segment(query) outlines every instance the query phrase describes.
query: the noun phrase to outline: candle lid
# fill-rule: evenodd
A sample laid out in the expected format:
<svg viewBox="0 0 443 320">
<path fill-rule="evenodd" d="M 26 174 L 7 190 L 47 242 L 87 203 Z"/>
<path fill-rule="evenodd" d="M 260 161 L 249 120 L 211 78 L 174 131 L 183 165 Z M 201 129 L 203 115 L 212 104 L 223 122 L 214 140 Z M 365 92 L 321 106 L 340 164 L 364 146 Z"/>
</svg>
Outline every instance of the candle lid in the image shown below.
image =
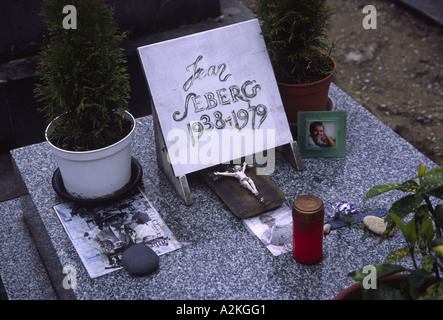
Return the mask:
<svg viewBox="0 0 443 320">
<path fill-rule="evenodd" d="M 300 213 L 309 214 L 315 213 L 323 209 L 323 204 L 322 200 L 315 196 L 311 195 L 303 195 L 296 198 L 293 204 L 293 209 Z"/>
</svg>

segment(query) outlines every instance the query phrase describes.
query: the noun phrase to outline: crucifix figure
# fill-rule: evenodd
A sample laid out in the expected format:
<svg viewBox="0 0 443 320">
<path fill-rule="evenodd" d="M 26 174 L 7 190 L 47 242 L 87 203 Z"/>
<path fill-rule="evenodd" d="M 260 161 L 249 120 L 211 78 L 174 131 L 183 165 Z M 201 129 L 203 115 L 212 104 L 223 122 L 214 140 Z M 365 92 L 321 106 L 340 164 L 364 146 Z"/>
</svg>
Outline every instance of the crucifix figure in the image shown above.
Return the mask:
<svg viewBox="0 0 443 320">
<path fill-rule="evenodd" d="M 243 166 L 237 165 L 234 166 L 234 172 L 215 172 L 213 173 L 217 176 L 227 176 L 237 178 L 239 181 L 241 186 L 245 188 L 251 192 L 257 199 L 260 203 L 265 203 L 264 199 L 260 195 L 253 181 L 250 177 L 246 176 L 245 172 L 247 165 L 244 161 Z"/>
</svg>

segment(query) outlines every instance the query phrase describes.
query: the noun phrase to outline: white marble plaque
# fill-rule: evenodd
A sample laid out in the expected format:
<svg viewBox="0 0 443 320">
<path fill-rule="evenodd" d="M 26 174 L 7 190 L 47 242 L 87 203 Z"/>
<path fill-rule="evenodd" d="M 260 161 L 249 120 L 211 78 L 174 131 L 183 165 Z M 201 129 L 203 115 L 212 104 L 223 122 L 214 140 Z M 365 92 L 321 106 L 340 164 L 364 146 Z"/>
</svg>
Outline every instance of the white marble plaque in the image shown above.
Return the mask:
<svg viewBox="0 0 443 320">
<path fill-rule="evenodd" d="M 289 143 L 293 140 L 281 100 L 273 71 L 257 19 L 248 21 L 138 48 L 140 58 L 152 97 L 153 102 L 168 151 L 169 159 L 176 177 L 246 156 Z"/>
</svg>

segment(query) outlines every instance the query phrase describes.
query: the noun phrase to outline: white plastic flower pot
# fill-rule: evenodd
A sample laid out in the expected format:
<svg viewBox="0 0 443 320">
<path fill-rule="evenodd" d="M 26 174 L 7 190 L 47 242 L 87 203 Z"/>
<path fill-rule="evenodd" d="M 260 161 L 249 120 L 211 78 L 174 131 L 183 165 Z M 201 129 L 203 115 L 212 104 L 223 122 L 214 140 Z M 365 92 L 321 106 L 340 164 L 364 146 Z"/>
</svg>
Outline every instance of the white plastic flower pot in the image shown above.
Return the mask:
<svg viewBox="0 0 443 320">
<path fill-rule="evenodd" d="M 100 149 L 89 151 L 69 151 L 58 148 L 49 141 L 48 136 L 54 129 L 57 124 L 58 118 L 51 122 L 46 129 L 45 136 L 49 146 L 56 158 L 65 189 L 67 193 L 76 198 L 85 199 L 96 199 L 108 197 L 120 190 L 130 181 L 131 175 L 131 153 L 132 149 L 131 144 L 134 135 L 136 123 L 135 119 L 129 112 L 125 112 L 124 117 L 132 122 L 132 130 L 126 137 L 114 144 Z"/>
</svg>

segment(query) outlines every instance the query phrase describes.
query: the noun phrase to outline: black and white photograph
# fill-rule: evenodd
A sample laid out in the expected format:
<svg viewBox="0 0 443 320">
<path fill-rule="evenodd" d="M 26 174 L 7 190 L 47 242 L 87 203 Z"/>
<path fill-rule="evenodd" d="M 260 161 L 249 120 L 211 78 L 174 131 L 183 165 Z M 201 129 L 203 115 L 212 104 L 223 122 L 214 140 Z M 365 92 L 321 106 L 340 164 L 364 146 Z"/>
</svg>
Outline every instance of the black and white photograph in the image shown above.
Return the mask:
<svg viewBox="0 0 443 320">
<path fill-rule="evenodd" d="M 140 191 L 131 196 L 106 206 L 96 207 L 79 207 L 71 202 L 61 204 L 53 207 L 69 236 L 91 278 L 95 278 L 118 269 L 122 268 L 121 258 L 126 249 L 135 244 L 142 243 L 149 246 L 158 256 L 180 248 L 181 244 L 177 241 L 156 210 L 149 200 Z"/>
<path fill-rule="evenodd" d="M 258 237 L 274 256 L 278 256 L 292 251 L 292 211 L 285 203 L 282 206 L 274 210 L 269 211 L 253 217 L 241 220 L 243 223 L 250 232 Z"/>
</svg>

